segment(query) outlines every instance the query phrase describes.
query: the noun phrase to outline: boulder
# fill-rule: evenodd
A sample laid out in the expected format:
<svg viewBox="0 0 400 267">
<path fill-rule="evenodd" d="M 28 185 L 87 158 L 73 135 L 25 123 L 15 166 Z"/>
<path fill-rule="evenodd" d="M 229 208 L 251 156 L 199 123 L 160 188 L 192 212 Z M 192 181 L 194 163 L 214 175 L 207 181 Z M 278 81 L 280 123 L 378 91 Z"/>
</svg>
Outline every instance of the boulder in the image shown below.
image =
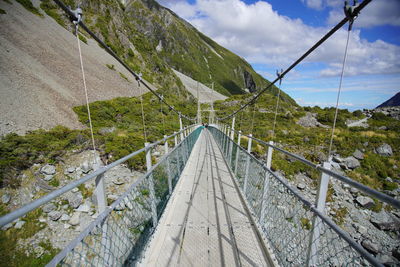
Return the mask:
<svg viewBox="0 0 400 267">
<path fill-rule="evenodd" d="M 62 221 L 69 221 L 70 220 L 70 216 L 67 214 L 62 214 L 61 218 L 59 219 Z"/>
<path fill-rule="evenodd" d="M 349 169 L 354 169 L 361 166 L 360 162 L 354 157 L 352 156 L 345 158 L 343 163 L 344 163 L 345 166 Z"/>
<path fill-rule="evenodd" d="M 113 183 L 116 185 L 121 185 L 125 183 L 121 178 L 117 178 L 113 180 Z"/>
<path fill-rule="evenodd" d="M 369 240 L 365 240 L 361 242 L 361 244 L 366 250 L 375 255 L 379 253 L 381 250 L 378 244 L 375 243 Z"/>
<path fill-rule="evenodd" d="M 88 213 L 90 210 L 91 209 L 90 204 L 86 203 L 84 203 L 80 205 L 76 210 L 76 211 Z"/>
<path fill-rule="evenodd" d="M 111 133 L 112 133 L 117 129 L 114 127 L 102 127 L 104 128 L 100 128 L 99 132 L 101 135 L 105 135 Z"/>
<path fill-rule="evenodd" d="M 392 231 L 396 231 L 400 230 L 400 220 L 391 214 L 384 211 L 382 211 L 378 213 L 373 213 L 370 220 L 372 224 L 376 227 L 381 230 Z"/>
<path fill-rule="evenodd" d="M 25 224 L 25 221 L 17 221 L 14 227 L 16 229 L 21 229 L 24 224 Z"/>
<path fill-rule="evenodd" d="M 49 181 L 53 179 L 54 175 L 44 175 L 44 178 L 42 178 L 46 181 Z"/>
<path fill-rule="evenodd" d="M 378 255 L 377 256 L 377 260 L 383 264 L 385 266 L 396 266 L 396 261 L 392 256 L 385 254 L 380 254 Z"/>
<path fill-rule="evenodd" d="M 2 197 L 2 203 L 4 204 L 8 204 L 10 202 L 11 198 L 12 197 L 8 194 L 4 194 Z"/>
<path fill-rule="evenodd" d="M 387 156 L 392 156 L 393 152 L 391 146 L 388 144 L 385 143 L 383 144 L 377 148 L 376 149 L 376 153 L 380 154 L 378 155 Z"/>
<path fill-rule="evenodd" d="M 11 223 L 9 223 L 5 225 L 1 228 L 3 230 L 7 230 L 13 226 L 13 224 Z"/>
<path fill-rule="evenodd" d="M 48 164 L 47 164 L 41 168 L 40 172 L 45 175 L 54 175 L 56 173 L 56 169 L 54 165 Z"/>
<path fill-rule="evenodd" d="M 89 163 L 88 161 L 84 161 L 81 166 L 81 169 L 84 174 L 85 174 L 89 173 L 92 169 L 92 167 Z"/>
<path fill-rule="evenodd" d="M 71 217 L 69 221 L 69 224 L 73 226 L 79 225 L 80 221 L 80 212 L 75 212 Z"/>
<path fill-rule="evenodd" d="M 60 219 L 62 215 L 62 213 L 58 211 L 52 211 L 48 214 L 49 218 L 53 221 L 56 221 Z"/>
<path fill-rule="evenodd" d="M 301 126 L 306 127 L 320 127 L 327 128 L 327 126 L 320 123 L 316 118 L 316 114 L 315 114 L 308 112 L 307 112 L 305 116 L 300 118 L 296 123 Z"/>
<path fill-rule="evenodd" d="M 66 172 L 71 174 L 75 172 L 75 167 L 71 167 L 67 168 L 68 169 L 65 171 L 68 171 Z"/>
<path fill-rule="evenodd" d="M 49 203 L 45 205 L 42 207 L 43 212 L 48 213 L 55 210 L 56 208 L 56 207 L 53 203 Z"/>
<path fill-rule="evenodd" d="M 364 196 L 358 196 L 356 199 L 356 201 L 361 207 L 366 208 L 370 208 L 374 206 L 375 204 L 375 203 L 371 198 Z"/>
<path fill-rule="evenodd" d="M 298 189 L 303 190 L 307 187 L 306 186 L 304 183 L 299 183 L 297 186 Z"/>
<path fill-rule="evenodd" d="M 83 200 L 83 197 L 81 193 L 80 192 L 78 193 L 69 195 L 68 197 L 68 201 L 70 206 L 75 209 L 79 207 L 81 204 Z"/>
<path fill-rule="evenodd" d="M 353 157 L 359 160 L 363 160 L 364 158 L 364 154 L 359 150 L 357 148 L 353 154 Z"/>
</svg>

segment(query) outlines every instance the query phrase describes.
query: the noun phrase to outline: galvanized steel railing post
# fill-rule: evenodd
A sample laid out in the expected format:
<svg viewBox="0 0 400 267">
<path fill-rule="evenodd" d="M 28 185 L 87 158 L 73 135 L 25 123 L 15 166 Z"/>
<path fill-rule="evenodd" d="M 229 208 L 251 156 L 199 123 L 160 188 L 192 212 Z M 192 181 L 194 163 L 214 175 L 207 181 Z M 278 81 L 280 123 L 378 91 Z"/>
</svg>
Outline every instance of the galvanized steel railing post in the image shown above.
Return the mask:
<svg viewBox="0 0 400 267">
<path fill-rule="evenodd" d="M 267 200 L 269 185 L 270 176 L 268 171 L 265 172 L 263 191 L 263 195 L 261 209 L 260 220 L 260 224 L 263 225 L 265 221 L 264 222 L 266 208 L 267 204 Z M 266 168 L 269 170 L 271 170 L 272 157 L 273 149 L 271 146 L 273 145 L 273 141 L 270 141 L 269 144 L 272 145 L 268 147 L 267 155 L 267 159 Z"/>
<path fill-rule="evenodd" d="M 169 157 L 166 158 L 167 168 L 168 184 L 169 192 L 170 196 L 172 193 L 172 180 L 170 168 Z M 168 148 L 169 150 L 167 137 L 168 136 L 164 135 L 165 143 L 164 142 L 165 155 L 169 154 L 168 153 Z"/>
<path fill-rule="evenodd" d="M 180 142 L 182 142 L 184 138 L 183 133 L 182 129 L 183 131 L 183 128 L 182 119 L 180 115 L 179 116 L 180 130 Z"/>
<path fill-rule="evenodd" d="M 234 132 L 235 122 L 235 117 L 233 117 L 232 120 L 232 125 L 230 133 L 230 139 L 232 140 L 229 140 L 229 156 L 228 158 L 229 162 L 229 166 L 230 164 L 232 168 L 233 149 Z"/>
<path fill-rule="evenodd" d="M 151 174 L 147 177 L 148 179 L 148 183 L 151 201 L 151 208 L 153 224 L 153 227 L 156 227 L 157 223 L 157 217 L 156 202 L 155 195 L 154 184 L 153 175 Z M 146 164 L 148 172 L 150 170 L 152 166 L 151 153 L 151 148 L 149 148 L 147 147 L 151 144 L 147 142 L 145 143 L 146 151 Z"/>
<path fill-rule="evenodd" d="M 96 184 L 95 192 L 97 200 L 98 212 L 100 215 L 106 209 L 107 205 L 106 195 L 105 190 L 104 178 L 104 174 L 101 174 L 97 176 L 95 180 L 95 186 Z M 95 170 L 99 168 L 100 167 L 99 163 L 94 164 L 94 168 Z"/>
<path fill-rule="evenodd" d="M 178 142 L 176 132 L 174 132 L 174 140 L 175 148 L 177 146 Z"/>
<path fill-rule="evenodd" d="M 240 151 L 241 133 L 243 132 L 239 131 L 238 134 L 238 140 L 237 142 L 238 146 L 236 152 L 235 165 L 234 174 L 237 175 L 238 164 L 238 160 Z"/>
<path fill-rule="evenodd" d="M 322 223 L 321 218 L 314 214 L 313 221 L 312 229 L 310 237 L 307 258 L 307 266 L 316 266 L 317 260 L 317 254 L 319 243 L 319 239 L 322 231 L 321 226 L 322 228 Z M 325 205 L 330 177 L 327 173 L 322 173 L 321 178 L 319 184 L 319 188 L 316 201 L 316 207 L 319 212 L 325 213 Z M 330 169 L 331 166 L 329 162 L 324 162 L 323 167 L 326 169 Z"/>
<path fill-rule="evenodd" d="M 245 195 L 246 195 L 247 186 L 248 182 L 249 173 L 250 163 L 250 156 L 247 156 L 246 166 L 246 170 L 245 174 L 243 190 Z M 248 146 L 247 151 L 250 155 L 251 152 L 252 142 L 252 134 L 249 134 L 248 142 Z"/>
</svg>

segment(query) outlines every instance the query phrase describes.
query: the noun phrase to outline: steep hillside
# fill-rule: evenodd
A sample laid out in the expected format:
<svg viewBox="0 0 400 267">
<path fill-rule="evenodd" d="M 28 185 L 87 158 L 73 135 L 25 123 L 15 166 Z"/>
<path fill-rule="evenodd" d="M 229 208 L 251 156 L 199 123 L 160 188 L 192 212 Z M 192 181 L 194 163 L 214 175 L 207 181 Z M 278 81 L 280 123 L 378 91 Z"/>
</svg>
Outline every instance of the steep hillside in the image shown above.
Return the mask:
<svg viewBox="0 0 400 267">
<path fill-rule="evenodd" d="M 400 92 L 398 92 L 398 93 L 388 100 L 378 106 L 377 107 L 377 108 L 388 107 L 396 106 L 400 106 Z"/>
<path fill-rule="evenodd" d="M 81 7 L 84 11 L 84 20 L 88 27 L 97 33 L 113 51 L 123 58 L 128 65 L 137 72 L 142 72 L 145 78 L 161 88 L 176 89 L 182 88 L 179 80 L 172 71 L 173 68 L 196 80 L 208 85 L 214 82 L 215 90 L 225 95 L 241 94 L 247 91 L 253 92 L 266 86 L 269 82 L 256 73 L 245 60 L 219 45 L 206 36 L 168 9 L 163 7 L 153 0 L 103 1 L 88 0 L 81 3 Z M 43 0 L 41 6 L 44 10 L 68 29 L 70 24 L 63 13 L 49 0 Z M 75 7 L 77 1 L 67 0 L 67 4 Z M 271 92 L 276 91 L 276 87 L 272 87 Z M 283 98 L 289 99 L 287 95 L 283 94 Z"/>
</svg>

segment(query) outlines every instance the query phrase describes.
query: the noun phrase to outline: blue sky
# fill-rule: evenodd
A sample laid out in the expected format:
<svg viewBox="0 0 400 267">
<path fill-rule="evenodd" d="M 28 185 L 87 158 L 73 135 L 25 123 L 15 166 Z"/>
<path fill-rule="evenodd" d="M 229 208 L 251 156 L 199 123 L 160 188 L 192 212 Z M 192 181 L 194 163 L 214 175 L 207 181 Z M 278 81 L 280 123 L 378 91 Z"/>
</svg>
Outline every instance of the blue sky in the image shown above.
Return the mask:
<svg viewBox="0 0 400 267">
<path fill-rule="evenodd" d="M 270 80 L 274 79 L 276 69 L 285 69 L 344 17 L 342 0 L 183 0 L 158 0 L 161 4 L 170 8 L 197 28 L 220 44 L 246 59 L 258 73 Z M 352 110 L 375 107 L 400 91 L 400 0 L 373 0 L 363 11 L 355 22 L 350 38 L 347 63 L 340 101 L 340 107 Z M 347 33 L 345 26 L 293 71 L 286 76 L 281 87 L 301 105 L 335 106 L 336 98 Z"/>
</svg>

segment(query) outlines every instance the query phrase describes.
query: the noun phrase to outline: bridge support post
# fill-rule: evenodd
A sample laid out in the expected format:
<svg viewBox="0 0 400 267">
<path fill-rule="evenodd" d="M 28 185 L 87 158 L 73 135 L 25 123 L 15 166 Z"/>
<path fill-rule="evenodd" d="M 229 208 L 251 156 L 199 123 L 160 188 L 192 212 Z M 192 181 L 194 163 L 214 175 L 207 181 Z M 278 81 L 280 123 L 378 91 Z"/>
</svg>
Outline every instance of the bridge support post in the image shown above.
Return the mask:
<svg viewBox="0 0 400 267">
<path fill-rule="evenodd" d="M 247 157 L 246 166 L 246 170 L 244 179 L 244 183 L 243 188 L 244 194 L 246 197 L 246 193 L 248 181 L 250 166 L 250 155 L 248 155 Z M 248 144 L 248 148 L 247 151 L 249 154 L 251 153 L 252 141 L 252 134 L 249 134 Z"/>
<path fill-rule="evenodd" d="M 182 119 L 180 115 L 179 116 L 180 130 L 180 142 L 182 142 L 184 138 L 183 133 L 182 129 L 183 131 L 183 128 Z"/>
<path fill-rule="evenodd" d="M 261 208 L 260 221 L 261 226 L 263 226 L 265 222 L 265 214 L 267 203 L 268 192 L 269 186 L 270 177 L 269 172 L 271 169 L 272 158 L 273 148 L 270 146 L 268 148 L 267 155 L 267 159 L 266 168 L 269 170 L 266 170 L 265 175 L 264 185 L 263 190 L 263 195 Z M 273 145 L 273 141 L 269 141 L 269 144 L 272 145 Z"/>
<path fill-rule="evenodd" d="M 157 223 L 157 216 L 156 201 L 155 196 L 154 183 L 153 176 L 151 173 L 147 178 L 151 201 L 151 210 L 153 223 L 153 227 L 156 227 Z M 146 150 L 146 161 L 147 171 L 149 171 L 150 170 L 152 166 L 151 157 L 151 148 L 149 148 L 150 143 L 146 142 L 145 144 Z"/>
<path fill-rule="evenodd" d="M 170 196 L 172 193 L 172 180 L 170 168 L 169 158 L 168 157 L 166 158 L 167 168 L 168 184 L 169 192 Z M 168 145 L 167 135 L 164 135 L 165 143 L 164 142 L 165 155 L 169 154 L 168 153 L 169 148 Z"/>
<path fill-rule="evenodd" d="M 176 132 L 174 132 L 175 137 L 174 135 L 174 140 L 175 148 L 177 146 L 178 142 Z"/>
<path fill-rule="evenodd" d="M 236 151 L 235 164 L 234 174 L 237 175 L 238 164 L 238 160 L 240 151 L 241 133 L 243 132 L 239 131 L 238 134 L 238 140 L 237 142 L 238 146 Z"/>
<path fill-rule="evenodd" d="M 225 149 L 224 151 L 226 158 L 229 154 L 229 135 L 230 127 L 228 126 L 226 127 L 225 140 Z M 229 161 L 229 158 L 228 159 Z"/>
<path fill-rule="evenodd" d="M 230 133 L 230 138 L 231 140 L 228 139 L 229 145 L 229 158 L 228 156 L 229 162 L 229 166 L 230 164 L 232 168 L 233 151 L 233 145 L 234 135 L 235 121 L 235 117 L 233 117 L 232 121 L 232 125 Z"/>
<path fill-rule="evenodd" d="M 107 206 L 105 190 L 104 178 L 104 174 L 101 174 L 96 177 L 95 182 L 96 187 L 95 190 L 97 202 L 98 209 L 98 213 L 101 214 L 105 210 Z M 96 170 L 100 167 L 100 164 L 99 163 L 95 163 L 93 169 Z"/>
<path fill-rule="evenodd" d="M 317 260 L 317 254 L 322 227 L 322 222 L 320 218 L 315 214 L 313 218 L 312 231 L 310 237 L 308 249 L 307 260 L 307 266 L 316 266 Z M 325 206 L 330 176 L 322 172 L 321 178 L 319 183 L 319 187 L 316 202 L 316 207 L 319 212 L 325 213 Z M 323 167 L 326 169 L 330 169 L 331 166 L 329 162 L 324 162 Z"/>
</svg>

